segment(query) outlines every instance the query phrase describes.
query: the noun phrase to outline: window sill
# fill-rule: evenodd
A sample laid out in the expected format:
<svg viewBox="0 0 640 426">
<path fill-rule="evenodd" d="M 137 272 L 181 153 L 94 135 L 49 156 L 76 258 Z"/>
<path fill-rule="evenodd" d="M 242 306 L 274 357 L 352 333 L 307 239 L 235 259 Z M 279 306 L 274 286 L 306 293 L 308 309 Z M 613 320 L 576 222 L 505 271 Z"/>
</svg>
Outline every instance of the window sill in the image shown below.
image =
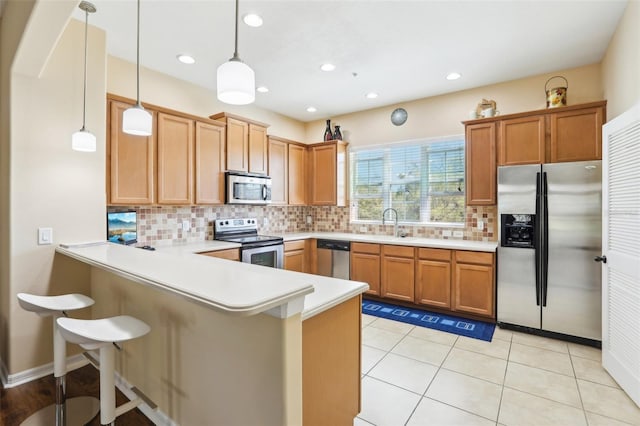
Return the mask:
<svg viewBox="0 0 640 426">
<path fill-rule="evenodd" d="M 403 222 L 398 222 L 398 226 L 408 227 L 406 226 L 419 227 L 444 228 L 465 228 L 465 223 L 434 222 L 426 222 L 422 223 L 410 222 Z M 350 220 L 350 224 L 361 225 L 383 225 L 382 221 L 360 220 Z M 392 225 L 395 223 L 392 221 L 386 221 L 384 226 Z"/>
</svg>

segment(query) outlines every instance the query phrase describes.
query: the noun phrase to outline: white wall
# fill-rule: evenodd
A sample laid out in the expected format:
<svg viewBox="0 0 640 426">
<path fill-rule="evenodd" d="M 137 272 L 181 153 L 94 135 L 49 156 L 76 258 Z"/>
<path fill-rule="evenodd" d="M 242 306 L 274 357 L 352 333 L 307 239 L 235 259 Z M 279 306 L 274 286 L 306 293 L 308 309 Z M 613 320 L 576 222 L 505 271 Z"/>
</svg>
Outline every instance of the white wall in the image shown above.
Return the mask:
<svg viewBox="0 0 640 426">
<path fill-rule="evenodd" d="M 620 23 L 608 48 L 602 63 L 604 92 L 607 99 L 609 99 L 607 116 L 609 120 L 619 115 L 640 101 L 640 0 L 630 0 Z"/>
<path fill-rule="evenodd" d="M 84 24 L 77 21 L 70 21 L 61 36 L 39 77 L 14 72 L 11 76 L 11 127 L 10 216 L 11 240 L 9 252 L 11 269 L 8 296 L 10 346 L 6 363 L 10 374 L 45 364 L 51 361 L 51 321 L 19 309 L 16 299 L 17 292 L 30 292 L 38 294 L 59 294 L 73 291 L 89 293 L 89 269 L 54 254 L 55 245 L 60 243 L 104 240 L 106 204 L 105 183 L 105 145 L 106 39 L 103 30 L 91 28 L 89 34 L 90 52 L 88 61 L 87 126 L 97 137 L 97 152 L 83 153 L 71 150 L 71 134 L 82 126 L 82 111 Z M 54 245 L 37 246 L 37 227 L 53 227 Z M 26 31 L 36 41 L 40 26 L 29 25 Z M 36 15 L 47 12 L 36 4 L 31 20 L 42 18 Z M 72 0 L 71 10 L 76 5 Z"/>
</svg>

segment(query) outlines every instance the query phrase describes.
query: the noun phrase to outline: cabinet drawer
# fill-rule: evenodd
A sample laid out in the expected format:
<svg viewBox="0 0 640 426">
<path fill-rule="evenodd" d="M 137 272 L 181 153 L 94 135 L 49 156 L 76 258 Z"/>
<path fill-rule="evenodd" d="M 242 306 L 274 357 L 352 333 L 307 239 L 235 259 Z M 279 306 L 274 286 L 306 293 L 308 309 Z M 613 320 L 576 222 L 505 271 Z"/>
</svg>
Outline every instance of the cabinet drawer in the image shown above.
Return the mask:
<svg viewBox="0 0 640 426">
<path fill-rule="evenodd" d="M 380 252 L 380 245 L 378 244 L 362 243 L 353 242 L 352 244 L 351 242 L 351 251 L 360 253 L 379 254 Z"/>
<path fill-rule="evenodd" d="M 418 255 L 420 259 L 438 260 L 445 261 L 451 261 L 451 250 L 445 249 L 438 249 L 422 248 L 418 248 Z"/>
<path fill-rule="evenodd" d="M 294 241 L 290 241 L 284 242 L 284 251 L 300 250 L 304 250 L 305 246 L 305 240 L 298 240 Z"/>
<path fill-rule="evenodd" d="M 219 258 L 236 261 L 240 261 L 239 249 L 228 249 L 224 250 L 221 250 L 208 252 L 200 253 L 199 254 L 207 256 Z"/>
<path fill-rule="evenodd" d="M 384 245 L 383 250 L 384 255 L 387 256 L 403 257 L 412 258 L 414 257 L 414 248 L 405 246 L 388 245 Z"/>
<path fill-rule="evenodd" d="M 493 265 L 493 253 L 484 252 L 464 251 L 456 251 L 455 256 L 456 262 L 487 265 Z"/>
</svg>

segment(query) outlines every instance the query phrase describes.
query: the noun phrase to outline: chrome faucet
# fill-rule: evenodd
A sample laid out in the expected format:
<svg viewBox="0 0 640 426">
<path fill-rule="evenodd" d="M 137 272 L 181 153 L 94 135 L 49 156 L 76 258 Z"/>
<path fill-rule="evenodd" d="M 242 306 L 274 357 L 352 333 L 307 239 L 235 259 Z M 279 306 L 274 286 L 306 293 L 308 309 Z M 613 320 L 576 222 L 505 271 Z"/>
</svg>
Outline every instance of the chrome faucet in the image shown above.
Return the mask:
<svg viewBox="0 0 640 426">
<path fill-rule="evenodd" d="M 394 226 L 394 236 L 398 238 L 398 211 L 393 208 L 388 208 L 383 211 L 382 218 L 382 224 L 385 225 L 385 216 L 387 212 L 387 211 L 391 211 L 395 213 Z"/>
</svg>

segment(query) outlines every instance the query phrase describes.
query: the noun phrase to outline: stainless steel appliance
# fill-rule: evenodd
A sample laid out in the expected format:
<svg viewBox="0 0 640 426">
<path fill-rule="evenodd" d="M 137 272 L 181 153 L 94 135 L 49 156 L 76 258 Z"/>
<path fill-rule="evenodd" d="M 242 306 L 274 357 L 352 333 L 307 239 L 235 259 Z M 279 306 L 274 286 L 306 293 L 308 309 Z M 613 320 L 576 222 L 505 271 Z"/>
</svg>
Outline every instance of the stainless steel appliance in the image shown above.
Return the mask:
<svg viewBox="0 0 640 426">
<path fill-rule="evenodd" d="M 257 220 L 254 218 L 243 218 L 241 219 L 218 219 L 214 221 L 214 239 L 222 241 L 233 242 L 241 244 L 240 251 L 240 256 L 242 262 L 283 269 L 284 248 L 283 237 L 258 235 L 257 228 Z"/>
<path fill-rule="evenodd" d="M 317 243 L 318 275 L 344 279 L 348 280 L 350 277 L 350 241 L 344 241 L 318 239 Z"/>
<path fill-rule="evenodd" d="M 271 178 L 267 176 L 236 172 L 226 172 L 226 198 L 227 204 L 255 204 L 262 205 L 271 203 Z"/>
<path fill-rule="evenodd" d="M 592 260 L 601 254 L 601 161 L 498 167 L 498 210 L 500 222 L 499 232 L 497 301 L 497 319 L 500 326 L 519 326 L 540 334 L 556 334 L 561 338 L 578 337 L 581 342 L 598 346 L 601 336 L 601 266 Z"/>
</svg>

